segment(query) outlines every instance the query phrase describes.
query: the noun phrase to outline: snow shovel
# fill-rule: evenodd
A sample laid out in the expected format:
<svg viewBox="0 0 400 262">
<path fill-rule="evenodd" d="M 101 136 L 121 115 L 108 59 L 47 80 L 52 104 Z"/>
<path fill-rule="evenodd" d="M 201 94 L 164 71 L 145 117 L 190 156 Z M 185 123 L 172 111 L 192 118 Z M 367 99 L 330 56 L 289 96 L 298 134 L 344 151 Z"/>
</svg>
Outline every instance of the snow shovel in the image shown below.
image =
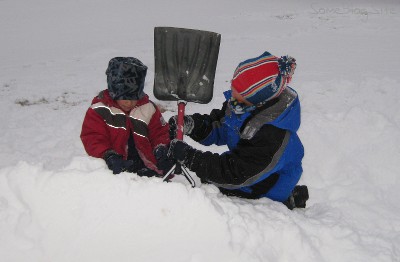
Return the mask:
<svg viewBox="0 0 400 262">
<path fill-rule="evenodd" d="M 221 35 L 217 33 L 206 31 L 190 29 L 169 27 L 155 27 L 154 32 L 155 72 L 154 83 L 154 94 L 157 99 L 167 101 L 177 101 L 178 107 L 177 132 L 176 138 L 183 141 L 183 128 L 185 107 L 187 102 L 192 102 L 206 104 L 210 102 L 212 98 L 215 73 L 218 57 Z M 192 186 L 195 187 L 195 182 L 186 169 L 179 164 L 177 164 L 164 176 L 163 181 L 167 181 L 168 177 L 174 172 L 174 174 L 183 174 Z"/>
</svg>

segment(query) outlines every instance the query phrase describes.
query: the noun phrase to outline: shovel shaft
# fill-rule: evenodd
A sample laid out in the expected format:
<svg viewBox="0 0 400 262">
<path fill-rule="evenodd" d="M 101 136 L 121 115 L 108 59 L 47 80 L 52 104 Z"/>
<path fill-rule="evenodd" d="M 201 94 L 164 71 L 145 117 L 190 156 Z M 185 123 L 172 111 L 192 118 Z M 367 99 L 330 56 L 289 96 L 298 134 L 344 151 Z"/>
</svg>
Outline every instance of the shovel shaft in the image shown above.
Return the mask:
<svg viewBox="0 0 400 262">
<path fill-rule="evenodd" d="M 180 140 L 184 140 L 183 139 L 184 132 L 183 134 L 184 126 L 184 121 L 185 107 L 186 103 L 187 102 L 179 100 L 181 101 L 178 101 L 178 112 L 177 131 L 176 138 Z"/>
<path fill-rule="evenodd" d="M 183 140 L 184 132 L 183 133 L 184 127 L 184 117 L 185 111 L 186 101 L 182 100 L 178 100 L 178 110 L 177 125 L 177 129 L 176 138 L 179 140 Z M 176 163 L 168 173 L 164 176 L 163 181 L 168 181 L 168 178 L 172 172 L 177 175 L 184 175 L 185 177 L 194 188 L 195 186 L 195 182 L 186 169 L 180 163 Z"/>
</svg>

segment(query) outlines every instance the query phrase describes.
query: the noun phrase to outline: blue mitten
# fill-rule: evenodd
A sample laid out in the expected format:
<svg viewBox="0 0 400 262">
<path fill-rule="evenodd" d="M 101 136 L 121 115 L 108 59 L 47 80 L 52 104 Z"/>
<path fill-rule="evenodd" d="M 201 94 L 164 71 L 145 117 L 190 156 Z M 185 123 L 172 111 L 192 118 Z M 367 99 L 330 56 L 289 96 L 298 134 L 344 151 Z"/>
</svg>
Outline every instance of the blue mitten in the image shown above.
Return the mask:
<svg viewBox="0 0 400 262">
<path fill-rule="evenodd" d="M 157 161 L 157 167 L 158 169 L 163 171 L 164 174 L 166 174 L 173 166 L 175 162 L 173 159 L 168 157 L 168 150 L 166 146 L 160 145 L 154 150 L 154 154 Z"/>
<path fill-rule="evenodd" d="M 114 175 L 120 173 L 124 171 L 133 172 L 135 168 L 134 161 L 132 160 L 124 160 L 122 156 L 112 151 L 111 152 L 109 151 L 104 155 L 104 159 L 109 169 L 112 170 Z"/>
</svg>

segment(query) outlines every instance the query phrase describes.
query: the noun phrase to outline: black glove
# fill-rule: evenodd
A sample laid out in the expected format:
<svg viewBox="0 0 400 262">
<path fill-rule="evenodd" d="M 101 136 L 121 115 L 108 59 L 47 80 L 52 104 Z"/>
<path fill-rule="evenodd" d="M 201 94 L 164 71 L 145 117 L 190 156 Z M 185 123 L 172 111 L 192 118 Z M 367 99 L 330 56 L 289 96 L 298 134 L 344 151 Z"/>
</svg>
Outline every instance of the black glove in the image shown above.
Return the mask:
<svg viewBox="0 0 400 262">
<path fill-rule="evenodd" d="M 133 172 L 134 172 L 135 168 L 135 165 L 133 160 L 124 160 L 122 156 L 118 154 L 113 151 L 109 151 L 105 153 L 104 158 L 109 169 L 113 171 L 113 174 L 118 174 L 124 171 Z"/>
<path fill-rule="evenodd" d="M 181 140 L 175 139 L 171 141 L 169 150 L 168 155 L 169 157 L 174 159 L 178 162 L 184 165 L 190 169 L 191 169 L 193 165 L 195 160 L 202 152 L 195 149 Z"/>
<path fill-rule="evenodd" d="M 192 132 L 194 128 L 194 121 L 192 117 L 193 116 L 184 116 L 184 121 L 183 134 L 186 135 L 190 135 Z M 169 134 L 170 134 L 170 138 L 171 140 L 175 138 L 176 138 L 177 130 L 177 124 L 178 120 L 176 115 L 172 117 L 171 117 L 168 122 L 170 127 Z"/>
<path fill-rule="evenodd" d="M 151 169 L 147 168 L 143 168 L 137 171 L 137 175 L 142 176 L 151 177 L 160 175 L 157 172 Z"/>
<path fill-rule="evenodd" d="M 295 208 L 305 208 L 306 206 L 306 202 L 309 198 L 309 195 L 307 186 L 303 185 L 299 186 L 300 185 L 296 185 L 291 194 L 287 200 L 283 202 L 290 210 L 293 210 Z"/>
<path fill-rule="evenodd" d="M 173 159 L 168 157 L 168 150 L 166 146 L 160 145 L 154 150 L 154 154 L 157 161 L 157 167 L 158 169 L 163 171 L 165 175 L 170 169 L 171 169 L 175 162 Z"/>
</svg>

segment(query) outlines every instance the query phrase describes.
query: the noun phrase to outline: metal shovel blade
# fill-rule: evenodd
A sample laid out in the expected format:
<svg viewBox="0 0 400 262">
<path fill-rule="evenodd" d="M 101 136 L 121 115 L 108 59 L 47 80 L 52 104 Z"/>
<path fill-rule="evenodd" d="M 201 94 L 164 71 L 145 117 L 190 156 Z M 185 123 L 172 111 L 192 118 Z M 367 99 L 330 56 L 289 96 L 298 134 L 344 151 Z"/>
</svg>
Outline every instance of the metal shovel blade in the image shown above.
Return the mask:
<svg viewBox="0 0 400 262">
<path fill-rule="evenodd" d="M 205 104 L 211 101 L 213 94 L 213 89 L 215 73 L 218 58 L 221 35 L 217 33 L 206 31 L 190 29 L 169 27 L 155 27 L 154 32 L 155 70 L 154 85 L 154 94 L 157 99 L 171 101 L 183 100 L 189 102 L 193 102 Z"/>
</svg>

